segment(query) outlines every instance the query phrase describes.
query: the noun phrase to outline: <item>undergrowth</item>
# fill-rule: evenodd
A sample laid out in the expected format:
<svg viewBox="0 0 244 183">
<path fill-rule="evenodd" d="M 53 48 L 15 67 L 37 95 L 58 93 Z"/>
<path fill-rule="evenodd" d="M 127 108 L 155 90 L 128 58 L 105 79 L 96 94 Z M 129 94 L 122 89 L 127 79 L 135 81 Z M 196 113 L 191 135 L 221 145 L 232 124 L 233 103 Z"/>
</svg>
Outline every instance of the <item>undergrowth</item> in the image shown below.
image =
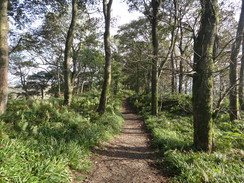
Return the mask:
<svg viewBox="0 0 244 183">
<path fill-rule="evenodd" d="M 172 182 L 193 183 L 211 182 L 212 183 L 225 183 L 229 182 L 238 183 L 244 182 L 244 176 L 243 172 L 244 166 L 244 140 L 243 132 L 244 126 L 243 121 L 237 120 L 231 123 L 225 113 L 223 114 L 215 121 L 215 129 L 216 149 L 214 153 L 210 154 L 202 152 L 196 151 L 193 146 L 193 129 L 191 111 L 192 110 L 190 97 L 184 95 L 164 97 L 162 104 L 165 104 L 158 117 L 150 116 L 150 109 L 149 96 L 140 95 L 131 97 L 130 101 L 138 112 L 144 117 L 146 126 L 152 136 L 152 146 L 159 151 L 162 156 L 158 163 L 161 168 L 167 173 L 173 177 Z"/>
<path fill-rule="evenodd" d="M 123 119 L 119 112 L 121 104 L 121 97 L 115 97 L 111 98 L 105 115 L 101 116 L 95 112 L 99 101 L 99 95 L 95 93 L 91 93 L 74 98 L 70 107 L 62 106 L 63 99 L 35 100 L 30 100 L 26 101 L 22 100 L 13 101 L 9 101 L 7 112 L 0 117 L 2 129 L 0 140 L 0 182 L 29 183 L 39 182 L 44 183 L 66 183 L 71 181 L 71 171 L 88 171 L 91 164 L 88 159 L 90 148 L 103 141 L 107 140 L 120 131 L 123 121 Z"/>
</svg>

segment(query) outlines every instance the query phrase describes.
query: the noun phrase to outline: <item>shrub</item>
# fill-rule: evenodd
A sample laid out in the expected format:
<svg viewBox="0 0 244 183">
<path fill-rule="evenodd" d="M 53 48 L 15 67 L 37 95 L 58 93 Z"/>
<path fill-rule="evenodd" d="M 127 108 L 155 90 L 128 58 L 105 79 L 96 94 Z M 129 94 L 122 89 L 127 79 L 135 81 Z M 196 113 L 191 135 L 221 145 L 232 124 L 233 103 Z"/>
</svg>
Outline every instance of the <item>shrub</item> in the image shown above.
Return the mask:
<svg viewBox="0 0 244 183">
<path fill-rule="evenodd" d="M 209 154 L 202 152 L 195 151 L 192 145 L 193 139 L 193 134 L 192 117 L 189 115 L 191 110 L 191 98 L 187 96 L 165 96 L 163 102 L 163 111 L 159 113 L 158 117 L 149 116 L 147 112 L 143 112 L 150 106 L 148 101 L 142 102 L 144 100 L 149 97 L 137 96 L 133 96 L 130 101 L 135 103 L 134 107 L 143 114 L 144 120 L 147 128 L 150 132 L 152 136 L 152 146 L 160 152 L 161 157 L 158 161 L 159 165 L 163 170 L 171 175 L 174 175 L 173 182 L 183 182 L 181 183 L 190 182 L 194 183 L 209 182 L 223 183 L 226 182 L 244 182 L 243 168 L 244 169 L 243 163 L 244 147 L 243 141 L 244 137 L 242 132 L 244 127 L 242 121 L 235 120 L 237 121 L 230 122 L 224 113 L 221 113 L 220 118 L 216 118 L 215 128 L 216 148 L 216 152 Z M 187 105 L 190 109 L 187 113 Z"/>
<path fill-rule="evenodd" d="M 99 100 L 97 94 L 92 93 L 91 95 L 87 94 L 80 97 L 75 97 L 70 107 L 62 106 L 62 100 L 58 99 L 52 99 L 40 101 L 33 100 L 23 101 L 9 101 L 8 109 L 6 113 L 0 117 L 3 122 L 3 133 L 0 144 L 0 161 L 1 165 L 0 170 L 0 182 L 47 182 L 53 183 L 70 182 L 71 170 L 84 171 L 88 171 L 90 164 L 88 157 L 90 152 L 90 148 L 105 140 L 107 140 L 120 131 L 123 122 L 123 118 L 116 110 L 121 103 L 118 98 L 111 100 L 116 104 L 110 104 L 110 108 L 106 114 L 102 116 L 98 115 L 95 111 Z"/>
</svg>

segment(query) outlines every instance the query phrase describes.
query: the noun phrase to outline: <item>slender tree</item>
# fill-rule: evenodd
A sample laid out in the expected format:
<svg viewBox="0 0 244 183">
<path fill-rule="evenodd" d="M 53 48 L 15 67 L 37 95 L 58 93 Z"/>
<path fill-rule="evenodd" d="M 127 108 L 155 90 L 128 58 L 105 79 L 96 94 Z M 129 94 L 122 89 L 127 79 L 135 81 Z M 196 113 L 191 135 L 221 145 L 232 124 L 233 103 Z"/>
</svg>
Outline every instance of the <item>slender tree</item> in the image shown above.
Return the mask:
<svg viewBox="0 0 244 183">
<path fill-rule="evenodd" d="M 242 38 L 242 53 L 241 64 L 240 73 L 240 77 L 239 92 L 239 97 L 240 109 L 243 110 L 244 110 L 244 102 L 243 97 L 244 97 L 243 93 L 244 85 L 244 35 Z"/>
<path fill-rule="evenodd" d="M 178 10 L 179 10 L 178 6 L 178 2 L 175 0 L 173 0 L 174 9 L 173 14 L 173 20 L 172 24 L 173 22 L 171 33 L 171 44 L 173 44 L 172 46 L 172 50 L 170 54 L 171 60 L 171 69 L 172 67 L 171 76 L 172 74 L 171 81 L 171 90 L 172 94 L 176 92 L 177 85 L 176 84 L 176 59 L 174 57 L 175 53 L 176 39 L 177 36 L 176 36 L 178 33 L 178 29 L 176 29 L 178 14 Z"/>
<path fill-rule="evenodd" d="M 151 21 L 152 33 L 152 41 L 153 51 L 152 68 L 152 72 L 151 91 L 151 114 L 153 115 L 157 115 L 158 111 L 158 51 L 159 53 L 158 32 L 157 30 L 158 26 L 158 13 L 161 2 L 161 0 L 153 0 L 151 1 L 152 7 L 152 17 Z"/>
<path fill-rule="evenodd" d="M 8 27 L 7 12 L 8 0 L 1 0 L 0 3 L 0 114 L 4 113 L 6 109 L 7 104 L 8 88 L 7 82 L 8 62 Z"/>
<path fill-rule="evenodd" d="M 229 76 L 231 91 L 230 89 L 229 101 L 230 99 L 229 110 L 230 120 L 232 121 L 239 118 L 238 96 L 237 93 L 237 57 L 239 53 L 240 49 L 240 48 L 244 26 L 244 0 L 242 0 L 242 5 L 240 17 L 238 26 L 236 36 L 235 42 L 233 43 L 231 52 L 230 61 L 230 67 Z"/>
<path fill-rule="evenodd" d="M 71 81 L 70 63 L 71 57 L 71 49 L 73 41 L 74 33 L 77 19 L 77 15 L 78 9 L 77 0 L 72 0 L 72 18 L 70 26 L 68 31 L 67 34 L 65 47 L 64 58 L 64 78 L 65 84 L 64 82 L 65 87 L 64 92 L 64 105 L 70 105 L 70 103 L 72 99 L 72 93 L 73 89 Z"/>
<path fill-rule="evenodd" d="M 108 0 L 110 1 L 104 0 L 103 1 L 103 11 L 105 22 L 104 42 L 105 57 L 105 61 L 104 78 L 102 90 L 101 94 L 100 101 L 97 111 L 98 112 L 101 114 L 104 114 L 106 106 L 107 99 L 109 94 L 109 90 L 111 82 L 111 57 L 110 38 L 110 32 L 111 14 L 111 8 L 113 0 Z"/>
<path fill-rule="evenodd" d="M 194 131 L 194 144 L 196 148 L 206 151 L 211 152 L 213 148 L 213 136 L 212 113 L 212 87 L 213 89 L 212 73 L 214 65 L 213 60 L 213 51 L 217 28 L 218 14 L 218 4 L 217 0 L 201 0 L 202 12 L 201 22 L 199 32 L 194 44 L 194 68 L 195 73 L 193 77 L 193 109 Z"/>
</svg>

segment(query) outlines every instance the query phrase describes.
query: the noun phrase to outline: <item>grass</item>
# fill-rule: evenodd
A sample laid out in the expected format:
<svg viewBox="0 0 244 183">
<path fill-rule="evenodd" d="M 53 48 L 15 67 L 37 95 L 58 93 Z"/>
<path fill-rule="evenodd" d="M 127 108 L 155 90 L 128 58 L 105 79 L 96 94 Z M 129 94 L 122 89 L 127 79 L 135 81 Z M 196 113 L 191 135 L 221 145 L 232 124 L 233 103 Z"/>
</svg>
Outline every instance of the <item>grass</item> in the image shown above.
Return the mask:
<svg viewBox="0 0 244 183">
<path fill-rule="evenodd" d="M 214 183 L 225 183 L 229 182 L 238 183 L 244 182 L 244 175 L 243 171 L 244 167 L 244 143 L 243 141 L 244 137 L 243 132 L 244 126 L 243 121 L 237 120 L 233 122 L 230 122 L 226 114 L 222 114 L 215 122 L 215 129 L 216 149 L 214 153 L 210 154 L 202 152 L 196 151 L 193 146 L 193 134 L 192 117 L 190 112 L 191 106 L 189 106 L 189 96 L 175 96 L 165 97 L 163 103 L 169 106 L 163 108 L 158 117 L 150 116 L 149 113 L 150 106 L 144 106 L 150 102 L 143 100 L 148 100 L 148 97 L 135 96 L 131 98 L 131 102 L 144 117 L 147 129 L 151 132 L 152 138 L 152 146 L 161 153 L 161 157 L 158 161 L 159 166 L 167 173 L 173 176 L 172 182 L 193 183 L 209 182 Z"/>
<path fill-rule="evenodd" d="M 109 100 L 114 101 L 108 105 L 107 113 L 101 117 L 95 112 L 98 102 L 98 94 L 85 94 L 80 97 L 75 97 L 70 107 L 62 106 L 62 99 L 52 99 L 40 101 L 29 100 L 9 101 L 7 112 L 0 117 L 2 129 L 0 140 L 0 183 L 7 183 L 11 182 L 18 183 L 30 182 L 51 183 L 63 183 L 71 182 L 71 172 L 72 170 L 85 172 L 89 170 L 91 163 L 89 159 L 90 148 L 112 137 L 120 131 L 123 122 L 123 118 L 118 111 L 121 104 L 121 98 L 114 98 Z"/>
</svg>

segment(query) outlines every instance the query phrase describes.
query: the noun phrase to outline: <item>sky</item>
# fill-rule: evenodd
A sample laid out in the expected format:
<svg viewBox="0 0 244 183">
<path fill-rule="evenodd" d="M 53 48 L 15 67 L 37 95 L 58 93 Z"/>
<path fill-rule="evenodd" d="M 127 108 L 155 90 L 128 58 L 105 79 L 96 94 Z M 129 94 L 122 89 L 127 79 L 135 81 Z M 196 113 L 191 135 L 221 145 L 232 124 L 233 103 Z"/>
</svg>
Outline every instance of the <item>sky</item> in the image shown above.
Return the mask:
<svg viewBox="0 0 244 183">
<path fill-rule="evenodd" d="M 139 13 L 134 11 L 132 12 L 128 12 L 128 8 L 129 8 L 127 4 L 121 0 L 114 0 L 112 6 L 112 17 L 116 17 L 118 20 L 118 25 L 122 25 L 128 23 L 133 20 L 138 19 L 139 16 L 141 16 L 143 15 Z"/>
<path fill-rule="evenodd" d="M 111 34 L 114 35 L 117 33 L 118 27 L 124 24 L 130 23 L 132 20 L 136 20 L 137 19 L 141 16 L 144 16 L 140 13 L 135 11 L 131 12 L 128 12 L 128 5 L 123 1 L 125 0 L 113 0 L 112 9 L 112 18 L 117 20 L 115 24 L 111 26 Z M 241 1 L 239 0 L 228 0 L 226 1 L 231 2 L 235 4 L 235 5 L 238 4 L 241 6 Z M 235 17 L 238 22 L 240 14 L 240 9 L 236 11 L 236 15 Z M 102 16 L 104 15 L 99 15 Z"/>
<path fill-rule="evenodd" d="M 123 1 L 125 0 L 113 0 L 112 9 L 112 18 L 115 18 L 116 20 L 116 26 L 112 26 L 111 29 L 112 35 L 116 34 L 117 30 L 118 30 L 118 26 L 120 26 L 124 24 L 130 23 L 132 20 L 136 20 L 137 19 L 141 16 L 143 16 L 144 15 L 140 13 L 135 11 L 131 12 L 128 12 L 128 5 Z M 241 1 L 239 0 L 226 0 L 228 1 L 227 4 L 232 3 L 235 5 L 237 5 L 241 6 Z M 239 19 L 240 13 L 240 7 L 236 12 L 235 18 L 238 22 Z"/>
<path fill-rule="evenodd" d="M 116 19 L 116 23 L 115 24 L 111 26 L 111 35 L 115 35 L 117 33 L 118 27 L 124 24 L 126 24 L 133 20 L 139 19 L 137 18 L 140 16 L 142 16 L 143 15 L 139 13 L 134 11 L 134 12 L 129 13 L 128 10 L 129 7 L 128 6 L 123 0 L 113 0 L 112 9 L 112 16 L 113 20 L 114 18 Z M 15 79 L 16 77 L 9 73 L 9 83 L 10 85 L 14 85 L 16 81 Z M 33 26 L 32 28 L 37 28 L 41 23 L 41 21 L 37 21 Z M 101 14 L 97 16 L 104 16 Z"/>
<path fill-rule="evenodd" d="M 116 27 L 111 26 L 111 32 L 112 34 L 116 34 L 117 29 L 118 31 L 118 26 L 129 23 L 133 20 L 135 20 L 139 18 L 139 16 L 144 16 L 140 13 L 135 11 L 131 12 L 128 12 L 128 8 L 129 8 L 127 4 L 121 0 L 114 0 L 112 6 L 112 18 L 115 18 L 116 20 Z"/>
</svg>

